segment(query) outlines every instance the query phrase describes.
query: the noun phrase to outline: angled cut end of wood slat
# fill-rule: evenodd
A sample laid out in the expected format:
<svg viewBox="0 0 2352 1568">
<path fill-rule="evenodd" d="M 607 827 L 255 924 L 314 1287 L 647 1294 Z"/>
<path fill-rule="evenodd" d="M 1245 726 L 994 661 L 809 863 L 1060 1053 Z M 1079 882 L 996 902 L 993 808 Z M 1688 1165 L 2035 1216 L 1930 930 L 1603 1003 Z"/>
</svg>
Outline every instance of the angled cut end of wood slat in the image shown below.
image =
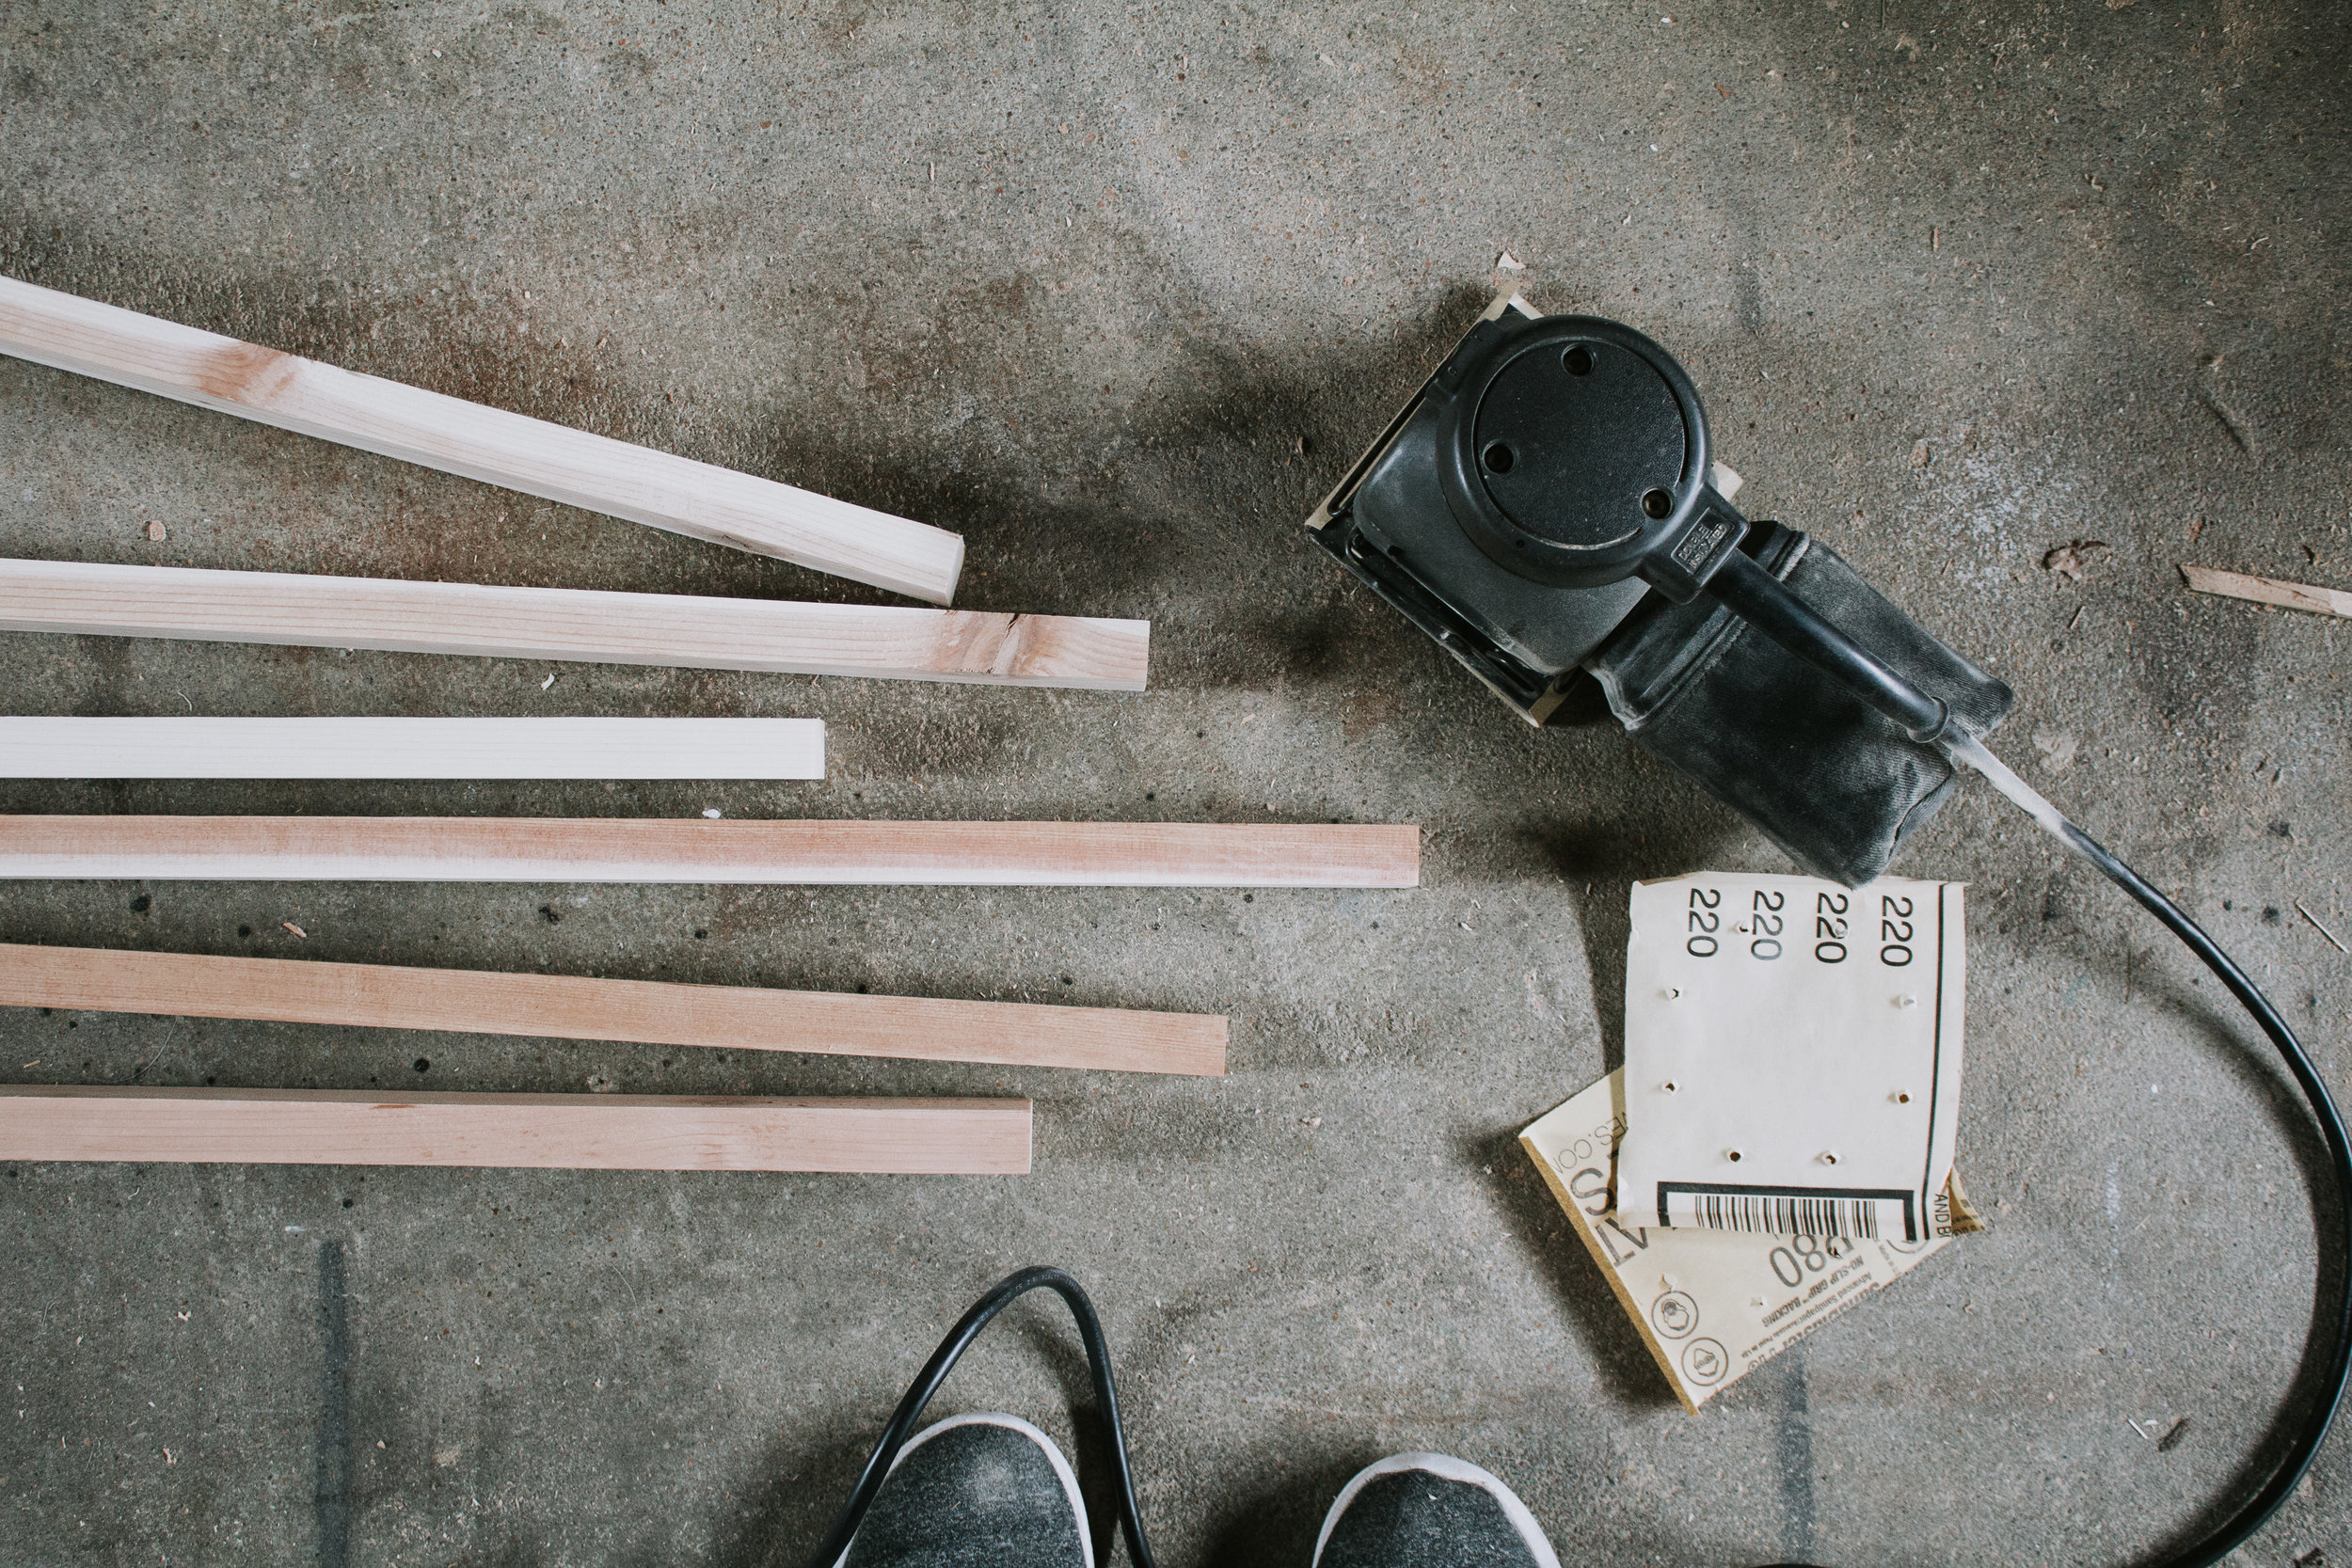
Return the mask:
<svg viewBox="0 0 2352 1568">
<path fill-rule="evenodd" d="M 2352 593 L 2292 581 L 2225 571 L 2206 566 L 2183 564 L 2180 568 L 2189 587 L 2196 592 L 2307 612 L 2352 618 Z"/>
<path fill-rule="evenodd" d="M 1113 618 L 1040 615 L 962 610 L 940 614 L 938 649 L 930 663 L 940 677 L 993 683 L 1041 684 L 1071 689 L 1141 691 L 1148 688 L 1150 621 Z"/>
</svg>

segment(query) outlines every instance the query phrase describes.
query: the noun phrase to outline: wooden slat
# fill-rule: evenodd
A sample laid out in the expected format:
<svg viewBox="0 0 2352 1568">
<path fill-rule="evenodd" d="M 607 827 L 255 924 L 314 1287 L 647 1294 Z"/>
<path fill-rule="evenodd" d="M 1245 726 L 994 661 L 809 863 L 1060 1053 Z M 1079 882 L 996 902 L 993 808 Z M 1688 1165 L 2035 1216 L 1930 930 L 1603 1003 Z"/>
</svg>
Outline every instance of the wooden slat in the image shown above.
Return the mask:
<svg viewBox="0 0 2352 1568">
<path fill-rule="evenodd" d="M 0 816 L 0 878 L 145 879 L 203 880 L 363 880 L 1064 886 L 1407 887 L 1418 885 L 1419 828 L 1409 825 L 1247 825 L 1020 822 L 374 817 L 81 816 Z"/>
<path fill-rule="evenodd" d="M 2352 592 L 2236 573 L 2198 565 L 2182 565 L 2181 569 L 2190 587 L 2199 592 L 2310 612 L 2352 618 Z"/>
<path fill-rule="evenodd" d="M 816 720 L 751 718 L 165 717 L 0 717 L 0 777 L 57 779 L 704 780 L 823 779 L 823 722 Z"/>
<path fill-rule="evenodd" d="M 8 944 L 0 944 L 0 1006 L 650 1043 L 668 1045 L 1203 1075 L 1224 1073 L 1228 1021 L 1217 1016 L 387 966 Z"/>
<path fill-rule="evenodd" d="M 628 520 L 802 564 L 937 604 L 950 602 L 962 563 L 963 543 L 955 533 L 778 483 L 328 365 L 8 278 L 0 277 L 0 352 Z"/>
<path fill-rule="evenodd" d="M 928 1174 L 1024 1174 L 1030 1168 L 1030 1103 L 1024 1100 L 882 1100 L 442 1093 L 50 1086 L 0 1086 L 0 1160 Z"/>
<path fill-rule="evenodd" d="M 0 560 L 0 630 L 116 635 L 612 663 L 1124 690 L 1145 687 L 1150 623 L 1142 621 L 434 582 L 62 562 Z"/>
</svg>

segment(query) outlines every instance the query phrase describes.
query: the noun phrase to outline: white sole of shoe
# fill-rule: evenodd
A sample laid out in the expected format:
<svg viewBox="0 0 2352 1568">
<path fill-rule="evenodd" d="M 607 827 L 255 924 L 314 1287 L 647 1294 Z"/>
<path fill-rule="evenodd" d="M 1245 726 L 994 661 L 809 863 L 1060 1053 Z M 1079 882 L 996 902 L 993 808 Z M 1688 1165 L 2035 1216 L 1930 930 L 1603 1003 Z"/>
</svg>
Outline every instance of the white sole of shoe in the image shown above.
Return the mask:
<svg viewBox="0 0 2352 1568">
<path fill-rule="evenodd" d="M 1406 1471 L 1423 1471 L 1445 1480 L 1476 1486 L 1493 1496 L 1540 1568 L 1561 1568 L 1556 1554 L 1527 1507 L 1505 1483 L 1484 1468 L 1452 1456 L 1433 1453 L 1401 1453 L 1385 1458 L 1362 1469 L 1347 1482 L 1327 1513 L 1316 1542 L 1313 1561 L 1319 1565 L 1326 1544 L 1343 1512 L 1361 1489 L 1381 1477 Z"/>
</svg>

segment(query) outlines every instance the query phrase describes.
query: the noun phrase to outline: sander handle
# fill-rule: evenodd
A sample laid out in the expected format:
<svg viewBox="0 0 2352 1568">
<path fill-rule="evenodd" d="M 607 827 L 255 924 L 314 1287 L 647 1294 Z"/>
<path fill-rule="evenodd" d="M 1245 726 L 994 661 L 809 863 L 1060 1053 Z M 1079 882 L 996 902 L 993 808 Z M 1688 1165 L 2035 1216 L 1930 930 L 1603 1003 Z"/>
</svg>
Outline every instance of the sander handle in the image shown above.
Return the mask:
<svg viewBox="0 0 2352 1568">
<path fill-rule="evenodd" d="M 1948 735 L 1953 721 L 1947 704 L 1924 692 L 1812 609 L 1769 571 L 1740 549 L 1725 550 L 1701 586 L 1705 592 L 1791 654 L 1825 672 L 1900 727 L 1917 743 L 1937 744 Z"/>
</svg>

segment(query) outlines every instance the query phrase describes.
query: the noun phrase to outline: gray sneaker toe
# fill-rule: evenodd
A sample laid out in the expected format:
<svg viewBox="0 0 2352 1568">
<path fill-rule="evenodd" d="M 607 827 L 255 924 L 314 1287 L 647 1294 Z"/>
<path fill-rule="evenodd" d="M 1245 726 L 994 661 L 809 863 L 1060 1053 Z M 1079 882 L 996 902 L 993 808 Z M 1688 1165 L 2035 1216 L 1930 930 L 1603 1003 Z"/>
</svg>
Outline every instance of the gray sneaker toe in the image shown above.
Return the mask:
<svg viewBox="0 0 2352 1568">
<path fill-rule="evenodd" d="M 1014 1417 L 990 1414 L 949 1418 L 923 1431 L 905 1446 L 843 1558 L 840 1568 L 1092 1568 L 1093 1560 L 1082 1499 L 1068 1462 L 1045 1433 Z"/>
</svg>

